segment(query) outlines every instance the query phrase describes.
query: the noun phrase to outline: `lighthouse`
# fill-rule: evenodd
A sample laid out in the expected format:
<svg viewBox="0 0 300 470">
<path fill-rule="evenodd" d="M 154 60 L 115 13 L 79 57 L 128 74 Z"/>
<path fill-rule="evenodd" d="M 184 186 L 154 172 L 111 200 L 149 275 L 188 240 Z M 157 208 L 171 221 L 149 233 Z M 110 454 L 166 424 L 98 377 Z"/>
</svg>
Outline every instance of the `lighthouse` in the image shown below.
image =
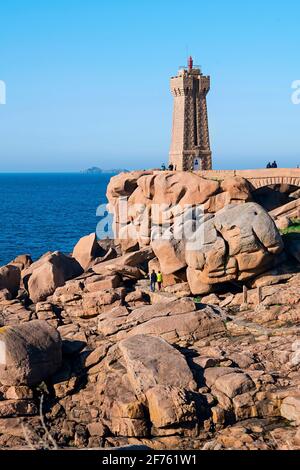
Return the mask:
<svg viewBox="0 0 300 470">
<path fill-rule="evenodd" d="M 174 170 L 185 171 L 208 170 L 212 169 L 212 156 L 210 145 L 207 106 L 207 95 L 210 89 L 210 77 L 203 74 L 199 66 L 194 66 L 193 59 L 190 55 L 188 59 L 187 67 L 181 67 L 176 77 L 171 78 L 170 85 L 172 94 L 174 99 L 172 132 L 169 158 L 169 162 Z"/>
</svg>

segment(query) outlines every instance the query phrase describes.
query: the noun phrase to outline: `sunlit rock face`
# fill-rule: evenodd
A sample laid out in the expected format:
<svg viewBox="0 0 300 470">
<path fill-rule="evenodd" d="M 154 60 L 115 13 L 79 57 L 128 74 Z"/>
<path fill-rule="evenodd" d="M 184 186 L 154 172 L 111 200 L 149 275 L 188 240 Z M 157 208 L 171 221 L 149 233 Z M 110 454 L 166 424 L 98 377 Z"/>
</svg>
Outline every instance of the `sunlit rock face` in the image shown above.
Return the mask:
<svg viewBox="0 0 300 470">
<path fill-rule="evenodd" d="M 209 293 L 214 285 L 231 281 L 244 281 L 266 270 L 276 263 L 277 256 L 283 249 L 282 239 L 272 219 L 260 205 L 251 202 L 251 192 L 246 180 L 240 177 L 230 177 L 221 182 L 204 178 L 196 174 L 187 172 L 136 172 L 120 175 L 111 179 L 107 193 L 110 211 L 114 214 L 114 231 L 124 251 L 137 244 L 141 247 L 151 245 L 162 271 L 166 275 L 174 274 L 185 269 L 192 294 Z"/>
<path fill-rule="evenodd" d="M 18 385 L 37 385 L 57 371 L 61 365 L 62 359 L 62 347 L 61 338 L 59 332 L 45 321 L 34 320 L 19 325 L 11 326 L 5 326 L 0 329 L 0 384 L 9 386 Z"/>
</svg>

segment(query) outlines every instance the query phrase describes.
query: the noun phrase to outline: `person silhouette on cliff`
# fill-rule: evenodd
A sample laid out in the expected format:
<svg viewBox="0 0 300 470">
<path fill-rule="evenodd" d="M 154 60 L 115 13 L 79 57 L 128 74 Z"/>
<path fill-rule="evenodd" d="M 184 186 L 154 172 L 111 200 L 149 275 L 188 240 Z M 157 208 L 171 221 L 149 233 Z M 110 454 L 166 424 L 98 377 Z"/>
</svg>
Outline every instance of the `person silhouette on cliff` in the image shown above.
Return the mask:
<svg viewBox="0 0 300 470">
<path fill-rule="evenodd" d="M 157 276 L 155 270 L 153 270 L 150 276 L 150 288 L 153 293 L 155 290 L 157 280 Z"/>
</svg>

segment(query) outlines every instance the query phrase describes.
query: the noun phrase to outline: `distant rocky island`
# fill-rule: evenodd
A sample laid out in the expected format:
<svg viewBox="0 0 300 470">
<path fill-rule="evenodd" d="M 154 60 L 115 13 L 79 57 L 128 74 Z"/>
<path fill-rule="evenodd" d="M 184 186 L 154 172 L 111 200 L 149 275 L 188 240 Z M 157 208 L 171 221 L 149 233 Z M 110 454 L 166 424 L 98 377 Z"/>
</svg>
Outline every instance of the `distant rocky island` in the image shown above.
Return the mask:
<svg viewBox="0 0 300 470">
<path fill-rule="evenodd" d="M 93 167 L 83 170 L 82 169 L 82 173 L 87 174 L 99 174 L 103 173 L 108 174 L 116 174 L 124 172 L 128 172 L 128 170 L 124 169 L 102 169 L 98 167 L 94 166 Z"/>
</svg>

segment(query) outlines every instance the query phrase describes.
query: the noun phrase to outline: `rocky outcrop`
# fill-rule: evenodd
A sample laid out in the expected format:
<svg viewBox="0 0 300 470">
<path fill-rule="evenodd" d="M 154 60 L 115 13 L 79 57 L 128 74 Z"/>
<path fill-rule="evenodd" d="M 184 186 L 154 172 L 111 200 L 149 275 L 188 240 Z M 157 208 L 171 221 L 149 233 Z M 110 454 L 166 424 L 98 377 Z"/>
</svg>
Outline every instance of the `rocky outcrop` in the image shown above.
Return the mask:
<svg viewBox="0 0 300 470">
<path fill-rule="evenodd" d="M 99 263 L 95 263 L 91 269 L 97 274 L 104 273 L 115 271 L 122 272 L 127 270 L 128 272 L 135 273 L 140 276 L 141 271 L 136 271 L 143 269 L 148 271 L 148 264 L 151 259 L 155 256 L 151 247 L 144 247 L 144 248 L 134 252 L 130 252 L 123 255 L 115 259 Z"/>
<path fill-rule="evenodd" d="M 247 182 L 237 177 L 219 183 L 188 173 L 135 172 L 113 178 L 108 190 L 110 203 L 118 206 L 117 197 L 129 195 L 129 218 L 125 224 L 130 228 L 138 226 L 138 238 L 114 242 L 109 240 L 97 241 L 94 234 L 82 239 L 71 257 L 58 252 L 46 254 L 33 265 L 28 257 L 17 258 L 11 265 L 21 271 L 23 282 L 11 283 L 15 287 L 11 293 L 7 282 L 0 290 L 0 434 L 0 448 L 33 447 L 39 449 L 49 448 L 49 440 L 59 448 L 104 448 L 137 445 L 155 449 L 230 449 L 255 450 L 299 448 L 299 376 L 300 276 L 297 272 L 297 248 L 290 248 L 295 254 L 293 263 L 283 251 L 282 240 L 272 220 L 261 207 L 248 201 L 250 197 Z M 164 273 L 163 290 L 151 292 L 149 286 L 149 272 L 153 269 Z M 151 201 L 166 201 L 170 206 L 161 212 L 152 212 Z M 194 201 L 204 204 L 204 212 L 191 211 L 184 206 Z M 197 240 L 178 236 L 185 223 Z M 145 210 L 155 222 L 150 230 L 144 218 Z M 171 237 L 159 240 L 158 231 L 166 231 Z M 180 216 L 189 214 L 192 224 Z M 140 200 L 144 209 L 132 205 Z M 167 228 L 163 221 L 172 223 Z"/>
<path fill-rule="evenodd" d="M 137 243 L 141 246 L 149 245 L 151 238 L 151 230 L 149 220 L 156 225 L 172 225 L 175 218 L 179 216 L 185 211 L 187 206 L 194 205 L 201 205 L 203 212 L 213 213 L 232 203 L 243 203 L 251 200 L 251 193 L 247 181 L 240 177 L 230 177 L 221 183 L 212 179 L 206 179 L 194 173 L 184 172 L 153 172 L 136 172 L 120 174 L 112 178 L 107 189 L 107 195 L 110 210 L 114 215 L 114 224 L 115 238 L 119 239 L 124 246 L 133 246 Z M 124 204 L 127 200 L 128 208 Z"/>
<path fill-rule="evenodd" d="M 225 208 L 216 214 L 214 218 L 203 223 L 195 234 L 195 246 L 200 239 L 199 249 L 192 249 L 186 248 L 186 259 L 188 267 L 188 278 L 190 282 L 192 292 L 197 294 L 197 281 L 204 285 L 209 285 L 233 280 L 244 281 L 264 271 L 276 261 L 276 256 L 283 251 L 283 242 L 272 220 L 261 207 L 253 203 L 249 203 L 240 207 L 232 205 Z"/>
<path fill-rule="evenodd" d="M 12 264 L 10 264 L 0 268 L 0 292 L 2 289 L 6 289 L 14 296 L 16 295 L 20 287 L 21 275 L 20 269 L 19 267 Z"/>
<path fill-rule="evenodd" d="M 18 256 L 8 264 L 16 266 L 21 270 L 19 271 L 22 271 L 30 266 L 32 263 L 33 262 L 31 256 L 27 254 L 23 254 L 25 255 L 20 255 Z"/>
<path fill-rule="evenodd" d="M 53 374 L 60 367 L 62 359 L 62 348 L 60 336 L 58 332 L 46 322 L 40 321 L 32 321 L 23 325 L 15 326 L 5 326 L 0 329 L 0 383 L 3 385 L 28 385 L 30 386 L 38 384 Z"/>
<path fill-rule="evenodd" d="M 0 446 L 26 445 L 21 423 L 24 418 L 33 445 L 40 447 L 42 442 L 37 419 L 39 402 L 35 385 L 45 380 L 49 395 L 45 395 L 45 417 L 59 446 L 108 447 L 139 443 L 155 449 L 175 448 L 206 448 L 270 449 L 274 447 L 271 432 L 276 434 L 276 448 L 284 448 L 286 440 L 297 449 L 297 436 L 299 385 L 297 335 L 300 319 L 299 276 L 291 275 L 284 283 L 261 287 L 262 306 L 254 311 L 257 289 L 248 290 L 248 310 L 238 308 L 243 301 L 242 294 L 214 294 L 205 300 L 215 305 L 196 304 L 192 297 L 170 300 L 165 292 L 160 293 L 160 302 L 151 304 L 151 294 L 147 291 L 148 281 L 139 278 L 143 271 L 123 263 L 134 264 L 134 259 L 144 264 L 150 252 L 148 248 L 140 254 L 128 253 L 125 258 L 95 264 L 90 270 L 67 282 L 44 301 L 27 307 L 18 300 L 0 300 L 0 310 L 7 325 L 19 316 L 19 326 L 6 326 L 0 333 L 1 340 L 5 339 L 10 352 L 9 367 L 2 367 L 0 375 Z M 111 287 L 116 281 L 118 277 L 118 287 Z M 45 321 L 35 322 L 37 316 Z M 292 426 L 286 427 L 286 419 Z"/>
<path fill-rule="evenodd" d="M 208 200 L 225 192 L 225 196 L 219 198 L 218 203 L 214 202 L 211 206 L 210 212 L 214 212 L 231 203 L 238 201 L 247 201 L 251 200 L 251 193 L 247 181 L 240 177 L 230 177 L 226 179 L 221 183 L 213 179 L 203 178 L 195 173 L 185 172 L 150 172 L 136 172 L 119 174 L 111 179 L 107 189 L 107 196 L 109 201 L 112 205 L 116 205 L 118 197 L 128 197 L 130 205 L 135 203 L 142 204 L 148 204 L 150 201 L 155 204 L 164 204 L 168 206 L 196 204 L 206 204 L 209 210 Z"/>
<path fill-rule="evenodd" d="M 158 259 L 163 272 L 167 274 L 175 273 L 183 267 L 187 267 L 187 278 L 193 294 L 202 294 L 210 292 L 213 285 L 233 281 L 244 281 L 266 270 L 276 262 L 276 256 L 283 251 L 283 243 L 281 237 L 273 221 L 261 207 L 253 203 L 248 203 L 241 206 L 231 205 L 216 213 L 214 217 L 204 217 L 198 224 L 197 230 L 190 236 L 181 240 L 176 239 L 176 231 L 169 231 L 170 239 L 154 239 L 151 244 Z M 188 233 L 187 228 L 184 233 Z"/>
<path fill-rule="evenodd" d="M 292 222 L 290 218 L 285 216 L 281 216 L 283 217 L 278 218 L 275 223 L 276 223 L 277 228 L 282 231 L 286 229 L 292 225 Z"/>
<path fill-rule="evenodd" d="M 213 334 L 222 333 L 225 331 L 224 322 L 226 318 L 221 316 L 220 312 L 216 312 L 210 307 L 204 307 L 198 310 L 192 299 L 186 298 L 163 303 L 157 303 L 153 305 L 140 307 L 131 312 L 122 309 L 114 310 L 110 313 L 104 313 L 98 317 L 98 332 L 105 337 L 114 338 L 118 340 L 131 336 L 144 334 L 162 337 L 172 344 L 178 344 L 185 346 L 192 344 L 196 341 Z"/>
<path fill-rule="evenodd" d="M 102 412 L 105 417 L 105 423 L 114 434 L 141 437 L 149 436 L 153 433 L 160 435 L 159 428 L 165 430 L 177 426 L 193 425 L 196 419 L 196 407 L 193 401 L 191 392 L 196 390 L 196 384 L 184 356 L 161 338 L 142 335 L 136 335 L 118 343 L 115 347 L 110 349 L 106 359 L 102 363 L 100 375 L 101 379 L 98 383 L 98 392 L 102 398 L 101 403 Z M 113 370 L 110 364 L 114 364 Z"/>
<path fill-rule="evenodd" d="M 50 295 L 54 293 L 55 289 L 63 285 L 68 280 L 76 277 L 82 273 L 81 265 L 75 259 L 60 252 L 53 252 L 45 255 L 22 272 L 23 281 L 31 299 L 35 303 L 46 299 Z"/>
<path fill-rule="evenodd" d="M 276 257 L 283 249 L 282 239 L 271 217 L 259 205 L 249 202 L 251 195 L 248 183 L 240 177 L 230 177 L 221 182 L 205 179 L 194 173 L 154 172 L 150 174 L 124 174 L 112 179 L 107 192 L 110 210 L 114 215 L 114 227 L 116 236 L 126 243 L 129 247 L 151 245 L 163 273 L 170 285 L 170 274 L 175 282 L 176 274 L 184 272 L 193 294 L 202 294 L 212 292 L 215 285 L 232 281 L 243 281 L 261 273 L 276 263 Z M 126 188 L 127 178 L 130 183 Z M 134 175 L 134 185 L 131 179 Z M 123 198 L 127 198 L 126 205 Z"/>
<path fill-rule="evenodd" d="M 297 426 L 300 426 L 300 390 L 299 392 L 299 396 L 294 397 L 292 396 L 287 397 L 282 401 L 281 410 L 281 415 L 285 418 L 290 421 Z"/>
<path fill-rule="evenodd" d="M 300 212 L 300 202 L 299 195 L 295 195 L 297 198 L 289 202 L 274 209 L 269 212 L 271 216 L 275 221 L 278 228 L 287 228 L 283 226 L 279 226 L 283 224 L 284 220 L 288 220 L 291 218 L 299 218 Z"/>
<path fill-rule="evenodd" d="M 91 234 L 81 238 L 76 245 L 73 250 L 72 256 L 80 265 L 84 271 L 87 270 L 95 259 L 103 254 L 101 249 L 97 241 L 96 233 L 91 233 Z"/>
</svg>

